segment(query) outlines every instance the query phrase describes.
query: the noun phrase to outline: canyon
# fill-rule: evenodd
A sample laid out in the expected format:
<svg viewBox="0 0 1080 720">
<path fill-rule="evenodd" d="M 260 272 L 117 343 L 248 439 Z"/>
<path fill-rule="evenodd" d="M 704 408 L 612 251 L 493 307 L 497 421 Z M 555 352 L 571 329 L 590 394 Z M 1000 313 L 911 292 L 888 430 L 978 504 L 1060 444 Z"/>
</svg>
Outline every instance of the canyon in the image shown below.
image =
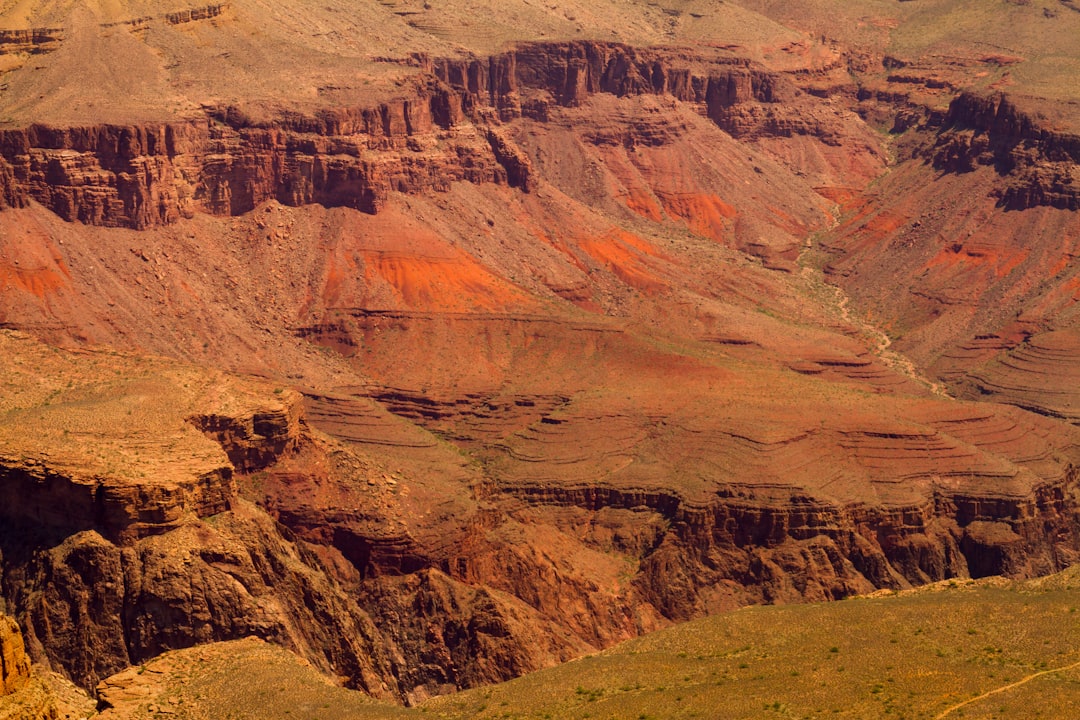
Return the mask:
<svg viewBox="0 0 1080 720">
<path fill-rule="evenodd" d="M 336 682 L 387 702 L 409 705 L 552 666 L 677 623 L 750 605 L 824 601 L 952 579 L 1044 576 L 1074 565 L 1080 552 L 1080 430 L 1076 406 L 1080 132 L 1073 98 L 1039 91 L 1040 58 L 978 47 L 913 49 L 904 30 L 928 11 L 872 1 L 852 31 L 822 33 L 820 3 L 638 3 L 611 25 L 611 3 L 539 16 L 529 3 L 511 3 L 485 33 L 463 20 L 471 10 L 406 2 L 330 3 L 317 11 L 241 1 L 204 7 L 136 2 L 91 9 L 60 3 L 4 15 L 0 47 L 0 608 L 19 622 L 0 625 L 5 691 L 28 681 L 24 655 L 111 705 L 137 668 L 165 652 L 254 636 L 287 649 Z M 1016 23 L 1046 23 L 1067 44 L 1080 19 L 1039 2 L 1006 4 Z M 81 66 L 102 85 L 73 89 L 67 79 Z M 149 70 L 136 78 L 120 67 L 139 60 Z"/>
</svg>

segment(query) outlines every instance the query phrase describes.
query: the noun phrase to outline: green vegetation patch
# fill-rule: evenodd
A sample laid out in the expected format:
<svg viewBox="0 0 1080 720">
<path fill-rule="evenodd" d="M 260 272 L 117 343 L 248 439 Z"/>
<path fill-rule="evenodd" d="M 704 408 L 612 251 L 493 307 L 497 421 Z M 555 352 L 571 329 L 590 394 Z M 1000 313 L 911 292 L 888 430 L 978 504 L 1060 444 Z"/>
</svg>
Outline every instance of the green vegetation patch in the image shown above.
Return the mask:
<svg viewBox="0 0 1080 720">
<path fill-rule="evenodd" d="M 1048 717 L 1080 700 L 1080 617 L 1073 609 L 1078 602 L 1076 573 L 1062 575 L 1056 583 L 949 583 L 916 591 L 825 604 L 750 608 L 685 624 L 626 643 L 609 651 L 500 685 L 433 700 L 422 709 L 440 718 L 768 718 L 858 718 L 875 717 L 920 718 L 955 717 L 1031 717 L 1036 709 Z"/>
</svg>

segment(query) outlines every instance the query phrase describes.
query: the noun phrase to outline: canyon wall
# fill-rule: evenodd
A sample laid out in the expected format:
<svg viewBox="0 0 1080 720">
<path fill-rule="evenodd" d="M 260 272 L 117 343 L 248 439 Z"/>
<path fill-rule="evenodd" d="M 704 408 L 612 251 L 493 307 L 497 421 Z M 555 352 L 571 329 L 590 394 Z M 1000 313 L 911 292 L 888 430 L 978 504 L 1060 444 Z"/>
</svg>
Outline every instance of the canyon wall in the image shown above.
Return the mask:
<svg viewBox="0 0 1080 720">
<path fill-rule="evenodd" d="M 1050 129 L 1047 122 L 1022 111 L 1004 94 L 989 95 L 962 91 L 951 103 L 928 155 L 935 168 L 950 172 L 969 172 L 979 165 L 992 166 L 1003 178 L 1001 186 L 995 190 L 1000 206 L 1007 210 L 1021 210 L 1042 206 L 1074 211 L 1080 208 L 1080 135 Z"/>
<path fill-rule="evenodd" d="M 284 112 L 272 121 L 254 121 L 239 107 L 218 107 L 195 119 L 125 126 L 108 125 L 60 128 L 39 125 L 0 131 L 0 207 L 22 207 L 32 198 L 70 221 L 109 226 L 145 228 L 167 224 L 198 211 L 221 215 L 239 215 L 270 198 L 291 206 L 313 203 L 377 212 L 389 191 L 445 190 L 453 181 L 507 184 L 527 190 L 531 185 L 528 159 L 494 128 L 521 116 L 546 121 L 553 106 L 575 107 L 597 92 L 625 96 L 645 94 L 664 95 L 693 105 L 736 139 L 803 135 L 838 147 L 844 134 L 836 115 L 797 87 L 795 79 L 726 55 L 583 41 L 572 43 L 533 43 L 485 59 L 411 59 L 418 71 L 401 98 L 371 107 L 336 107 L 309 113 Z M 990 163 L 1010 179 L 1001 193 L 1002 206 L 1014 210 L 1043 204 L 1075 210 L 1080 194 L 1074 173 L 1080 142 L 1075 135 L 1048 130 L 1044 123 L 1018 110 L 1007 97 L 960 93 L 944 117 L 924 112 L 924 130 L 939 134 L 929 155 L 936 167 L 955 172 Z"/>
<path fill-rule="evenodd" d="M 527 191 L 531 186 L 528 158 L 494 126 L 521 116 L 545 119 L 549 105 L 576 106 L 591 94 L 664 94 L 701 106 L 701 111 L 735 136 L 813 134 L 828 136 L 830 132 L 808 115 L 784 104 L 798 92 L 782 77 L 731 58 L 695 58 L 661 50 L 635 50 L 624 45 L 582 42 L 531 45 L 483 60 L 413 60 L 421 69 L 404 98 L 371 107 L 333 108 L 307 115 L 290 113 L 268 123 L 255 123 L 239 108 L 222 106 L 197 119 L 127 126 L 107 125 L 61 128 L 38 125 L 0 131 L 0 207 L 23 207 L 31 198 L 72 222 L 141 229 L 167 224 L 198 211 L 221 215 L 238 215 L 271 198 L 289 206 L 313 203 L 377 212 L 389 191 L 445 190 L 454 181 L 509 184 Z"/>
<path fill-rule="evenodd" d="M 677 621 L 750 603 L 824 600 L 955 577 L 1051 573 L 1075 561 L 1080 551 L 1075 438 L 1046 424 L 1032 432 L 1055 450 L 1025 448 L 1004 471 L 980 454 L 968 467 L 929 451 L 931 433 L 879 428 L 857 480 L 871 499 L 855 501 L 765 480 L 789 477 L 792 456 L 816 458 L 808 488 L 829 477 L 855 432 L 803 455 L 768 437 L 759 442 L 731 432 L 707 443 L 715 484 L 693 493 L 672 487 L 676 473 L 618 484 L 602 469 L 571 483 L 572 459 L 512 449 L 514 432 L 563 424 L 555 415 L 571 398 L 537 391 L 512 401 L 482 395 L 444 402 L 420 389 L 366 387 L 367 399 L 432 431 L 420 451 L 444 455 L 399 479 L 380 467 L 346 437 L 334 442 L 310 427 L 296 396 L 279 408 L 196 407 L 183 420 L 216 445 L 214 466 L 170 482 L 73 471 L 56 462 L 5 456 L 0 466 L 2 593 L 25 627 L 29 652 L 84 685 L 169 649 L 254 634 L 295 650 L 322 670 L 376 696 L 404 701 L 509 678 Z M 411 58 L 419 74 L 400 99 L 373 107 L 336 108 L 256 122 L 239 107 L 219 107 L 187 121 L 71 128 L 35 126 L 0 131 L 0 206 L 17 209 L 35 201 L 74 224 L 153 229 L 198 213 L 238 216 L 269 199 L 294 207 L 314 203 L 380 213 L 391 194 L 447 190 L 453 182 L 507 185 L 532 194 L 540 181 L 532 160 L 503 125 L 522 117 L 541 123 L 600 94 L 664 96 L 687 104 L 731 136 L 750 141 L 805 137 L 839 148 L 844 132 L 838 111 L 798 88 L 791 78 L 724 55 L 584 42 L 528 45 L 484 59 Z M 1047 131 L 1004 99 L 962 95 L 933 127 L 927 161 L 950 173 L 988 164 L 1012 179 L 1000 198 L 1005 207 L 1076 207 L 1069 182 L 1041 182 L 1076 165 L 1076 139 Z M 883 502 L 877 487 L 903 484 L 887 470 L 909 463 L 930 463 L 940 476 L 914 500 Z M 721 448 L 761 447 L 745 475 L 765 475 L 760 488 L 727 483 Z M 945 449 L 967 461 L 969 446 L 984 442 L 1006 456 L 1000 428 L 983 427 Z M 525 481 L 498 471 L 499 456 L 544 466 L 545 482 Z M 624 420 L 605 409 L 596 425 L 552 440 L 577 452 L 577 443 Z M 799 420 L 776 431 L 786 437 L 824 437 L 825 422 Z M 704 207 L 735 225 L 741 211 L 717 199 L 712 205 L 689 204 L 688 219 Z M 602 139 L 618 149 L 662 141 L 627 131 Z M 670 432 L 651 416 L 624 434 L 631 439 Z M 531 316 L 520 320 L 523 347 L 541 337 Z M 634 347 L 618 372 L 651 367 Z M 363 344 L 341 328 L 336 348 L 348 353 Z M 454 421 L 467 410 L 493 441 Z M 330 327 L 292 329 L 318 343 Z M 563 342 L 570 336 L 555 317 L 547 334 Z M 587 447 L 579 454 L 604 458 L 620 454 Z M 499 402 L 519 413 L 509 429 Z M 904 457 L 890 451 L 905 442 L 915 449 Z M 864 409 L 882 389 L 857 397 Z M 492 452 L 462 460 L 475 445 Z M 614 249 L 597 255 L 616 268 Z"/>
<path fill-rule="evenodd" d="M 64 36 L 63 30 L 59 28 L 32 28 L 23 30 L 0 30 L 0 55 L 21 53 L 38 54 L 54 51 L 62 41 Z"/>
<path fill-rule="evenodd" d="M 30 655 L 90 689 L 103 677 L 171 649 L 254 635 L 293 649 L 322 670 L 378 697 L 413 702 L 458 688 L 504 680 L 675 622 L 752 603 L 835 599 L 883 588 L 900 588 L 953 577 L 1042 574 L 1066 567 L 1080 554 L 1076 469 L 1064 459 L 1049 461 L 1035 445 L 1020 443 L 1042 474 L 985 475 L 970 483 L 1003 483 L 992 492 L 939 488 L 909 503 L 841 502 L 809 490 L 730 484 L 697 494 L 656 484 L 531 482 L 492 469 L 486 478 L 469 463 L 391 477 L 353 446 L 338 443 L 312 429 L 292 390 L 282 399 L 266 385 L 267 400 L 178 411 L 226 456 L 221 471 L 164 494 L 160 478 L 98 477 L 96 490 L 55 463 L 5 460 L 2 587 L 5 600 L 24 626 Z M 970 431 L 980 444 L 999 417 L 988 411 Z M 538 427 L 554 426 L 556 408 L 540 406 Z M 1039 420 L 1034 435 L 1054 433 L 1050 421 Z M 994 448 L 1008 448 L 1010 440 L 992 436 Z"/>
</svg>

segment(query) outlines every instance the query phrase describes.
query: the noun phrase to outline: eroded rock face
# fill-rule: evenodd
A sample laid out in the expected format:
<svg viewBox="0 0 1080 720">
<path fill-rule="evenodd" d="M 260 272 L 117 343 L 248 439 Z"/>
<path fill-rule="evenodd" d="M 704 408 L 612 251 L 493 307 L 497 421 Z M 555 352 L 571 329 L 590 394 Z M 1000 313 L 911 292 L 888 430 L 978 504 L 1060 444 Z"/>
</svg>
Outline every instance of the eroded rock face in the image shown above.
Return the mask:
<svg viewBox="0 0 1080 720">
<path fill-rule="evenodd" d="M 32 28 L 23 30 L 0 30 L 0 55 L 8 54 L 27 53 L 32 55 L 54 51 L 63 39 L 64 33 L 61 28 Z"/>
<path fill-rule="evenodd" d="M 254 635 L 285 645 L 315 661 L 325 672 L 333 670 L 374 695 L 396 698 L 392 665 L 374 641 L 375 631 L 365 614 L 315 567 L 306 565 L 313 560 L 298 547 L 282 539 L 271 522 L 252 508 L 240 508 L 221 515 L 214 524 L 192 523 L 163 535 L 119 547 L 93 533 L 76 534 L 10 572 L 15 604 L 27 618 L 31 646 L 83 687 L 90 688 L 105 676 L 168 650 L 220 639 L 232 639 Z"/>
<path fill-rule="evenodd" d="M 56 381 L 58 404 L 49 403 L 31 383 L 5 401 L 10 420 L 0 432 L 4 460 L 3 591 L 25 626 L 30 654 L 89 689 L 106 675 L 167 650 L 216 639 L 258 635 L 292 647 L 327 670 L 340 665 L 340 673 L 377 695 L 397 696 L 391 664 L 370 641 L 374 631 L 364 612 L 329 579 L 313 555 L 285 537 L 269 517 L 238 499 L 227 451 L 235 453 L 238 463 L 277 461 L 301 434 L 298 395 L 239 385 L 221 395 L 226 384 L 212 383 L 215 400 L 191 402 L 203 386 L 198 370 L 154 363 L 140 368 L 138 360 L 101 353 L 85 356 L 53 355 L 25 336 L 3 334 L 11 373 L 31 372 L 46 385 Z M 230 432 L 206 435 L 192 423 L 192 416 L 225 418 Z M 108 378 L 121 375 L 134 384 L 126 395 L 108 389 Z M 82 456 L 71 436 L 77 432 L 91 453 Z M 150 436 L 160 444 L 144 456 Z M 132 431 L 135 419 L 147 432 Z M 57 455 L 56 442 L 69 449 Z M 206 473 L 207 463 L 219 471 Z"/>
<path fill-rule="evenodd" d="M 61 717 L 55 697 L 36 670 L 32 672 L 29 658 L 25 651 L 23 639 L 19 626 L 14 619 L 5 615 L 0 615 L 0 718 L 7 720 L 54 720 Z"/>
<path fill-rule="evenodd" d="M 549 106 L 576 107 L 598 92 L 619 96 L 662 95 L 701 106 L 702 112 L 735 137 L 810 135 L 834 144 L 847 132 L 832 112 L 798 100 L 798 92 L 788 79 L 737 59 L 705 53 L 690 58 L 677 51 L 635 49 L 615 43 L 582 42 L 563 44 L 531 44 L 501 55 L 468 61 L 419 59 L 424 70 L 405 98 L 370 108 L 344 108 L 256 123 L 237 108 L 223 106 L 196 120 L 139 125 L 62 128 L 39 125 L 0 133 L 0 207 L 23 207 L 32 198 L 68 220 L 97 225 L 142 228 L 170 224 L 197 211 L 237 216 L 272 198 L 289 206 L 315 203 L 378 212 L 389 192 L 444 190 L 455 181 L 507 184 L 527 191 L 534 185 L 527 156 L 493 125 L 525 116 L 546 120 Z"/>
<path fill-rule="evenodd" d="M 148 485 L 136 488 L 122 481 L 66 474 L 38 464 L 21 465 L 9 461 L 0 465 L 5 511 L 1 515 L 13 526 L 35 527 L 43 531 L 62 534 L 94 529 L 118 541 L 164 532 L 179 525 L 187 512 L 204 516 L 227 510 L 232 496 L 230 489 L 232 470 L 228 467 L 176 484 Z"/>
<path fill-rule="evenodd" d="M 0 432 L 9 451 L 32 419 L 43 482 L 27 474 L 12 502 L 2 533 L 4 597 L 24 624 L 31 654 L 88 688 L 113 673 L 169 650 L 254 635 L 296 650 L 317 667 L 377 696 L 411 702 L 456 688 L 507 679 L 681 620 L 749 603 L 834 599 L 879 588 L 898 588 L 938 579 L 997 573 L 1028 575 L 1054 570 L 1078 555 L 1075 455 L 1080 439 L 1071 428 L 1014 409 L 908 397 L 866 401 L 860 417 L 846 418 L 829 405 L 815 422 L 762 405 L 757 422 L 672 410 L 662 388 L 635 389 L 635 400 L 597 406 L 590 396 L 522 396 L 500 405 L 480 395 L 443 406 L 431 399 L 414 417 L 482 448 L 483 471 L 444 443 L 419 443 L 423 430 L 398 431 L 399 454 L 417 463 L 391 472 L 363 447 L 402 420 L 370 413 L 366 426 L 349 424 L 340 408 L 326 426 L 351 439 L 335 441 L 308 425 L 296 393 L 264 384 L 105 353 L 55 353 L 23 336 L 6 334 L 8 374 L 34 371 L 42 382 L 10 400 L 20 432 Z M 52 458 L 53 438 L 63 438 L 69 453 L 78 449 L 64 429 L 95 434 L 102 494 L 125 498 L 123 515 L 143 524 L 116 525 L 114 513 L 86 513 L 78 524 L 41 514 L 48 507 L 63 508 L 66 464 Z M 143 439 L 111 435 L 109 423 L 152 383 L 161 400 L 141 421 L 176 444 L 158 446 L 155 477 L 123 476 L 108 461 Z M 223 506 L 187 500 L 183 492 L 167 504 L 156 490 L 164 478 L 178 488 L 200 465 L 199 457 L 231 470 L 206 481 Z M 710 407 L 723 407 L 732 382 L 709 391 L 707 382 L 698 390 Z M 724 467 L 755 468 L 754 482 L 735 480 Z M 796 373 L 773 377 L 773 382 L 818 383 Z M 716 448 L 722 448 L 731 466 L 716 466 Z M 881 494 L 872 505 L 863 499 L 869 486 Z M 408 397 L 386 400 L 409 412 Z M 99 396 L 94 383 L 107 381 L 107 398 Z M 707 370 L 686 365 L 684 379 Z M 114 387 L 117 367 L 128 385 Z M 503 414 L 514 423 L 490 428 Z M 643 451 L 648 463 L 625 459 Z"/>
<path fill-rule="evenodd" d="M 7 459 L 5 524 L 0 529 L 4 597 L 24 623 L 31 655 L 89 690 L 104 677 L 170 650 L 213 641 L 257 636 L 292 649 L 326 672 L 377 697 L 414 701 L 449 688 L 497 681 L 569 658 L 590 648 L 519 600 L 426 570 L 441 563 L 437 544 L 423 542 L 422 532 L 442 531 L 445 544 L 470 538 L 469 503 L 456 523 L 403 525 L 400 511 L 383 505 L 392 487 L 375 480 L 370 462 L 307 429 L 296 393 L 266 386 L 212 382 L 212 401 L 197 401 L 205 379 L 195 368 L 180 369 L 107 354 L 55 355 L 25 336 L 7 333 L 1 337 L 12 374 L 31 370 L 45 384 L 8 398 L 15 419 L 0 432 Z M 111 463 L 141 441 L 126 430 L 113 438 L 109 423 L 118 403 L 124 419 L 126 402 L 112 389 L 101 399 L 95 383 L 112 381 L 116 370 L 143 391 L 141 372 L 159 380 L 175 372 L 176 385 L 158 384 L 154 420 L 143 419 L 159 433 L 178 421 L 187 440 L 157 446 L 155 476 L 140 473 L 139 459 L 125 476 Z M 306 541 L 237 494 L 232 465 L 223 461 L 229 472 L 201 478 L 193 485 L 223 501 L 219 506 L 182 491 L 201 457 L 229 454 L 246 473 L 246 485 L 300 482 L 298 495 L 282 495 L 270 509 L 306 536 Z M 72 426 L 101 451 L 79 477 L 68 476 L 70 456 L 52 460 L 54 433 L 68 443 Z M 17 689 L 27 675 L 22 639 L 12 622 L 2 638 L 5 688 Z M 330 485 L 316 508 L 306 504 L 320 483 Z M 163 483 L 178 490 L 172 495 L 159 493 Z M 88 406 L 94 420 L 86 422 L 81 414 Z M 330 502 L 339 495 L 348 508 Z M 59 400 L 35 406 L 43 397 Z"/>
<path fill-rule="evenodd" d="M 21 633 L 17 623 L 10 617 L 3 615 L 0 619 L 0 696 L 13 693 L 21 688 L 26 683 L 30 676 L 29 660 L 25 653 L 24 645 Z"/>
<path fill-rule="evenodd" d="M 1049 129 L 1032 116 L 1023 112 L 1005 95 L 987 96 L 964 92 L 954 98 L 943 120 L 944 125 L 932 151 L 934 167 L 954 172 L 969 172 L 979 165 L 991 165 L 1007 180 L 995 191 L 1003 208 L 1014 211 L 1043 206 L 1069 210 L 1080 210 L 1080 137 L 1070 133 Z"/>
<path fill-rule="evenodd" d="M 1069 352 L 1076 321 L 1071 311 L 1077 281 L 1073 248 L 1080 234 L 1076 213 L 1080 171 L 1080 144 L 1076 135 L 1006 95 L 965 92 L 955 96 L 946 112 L 918 112 L 904 141 L 911 156 L 901 161 L 875 193 L 853 199 L 845 216 L 823 243 L 833 255 L 827 269 L 861 306 L 871 309 L 903 350 L 961 397 L 999 400 L 1071 421 L 1069 378 L 1077 372 Z"/>
</svg>

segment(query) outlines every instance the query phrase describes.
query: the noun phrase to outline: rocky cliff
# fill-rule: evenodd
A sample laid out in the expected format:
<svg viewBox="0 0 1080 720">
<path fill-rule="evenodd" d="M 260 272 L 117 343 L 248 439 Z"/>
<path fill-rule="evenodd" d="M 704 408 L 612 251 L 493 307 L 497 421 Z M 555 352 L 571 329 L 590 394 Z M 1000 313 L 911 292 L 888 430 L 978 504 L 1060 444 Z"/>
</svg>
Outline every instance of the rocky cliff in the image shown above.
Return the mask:
<svg viewBox="0 0 1080 720">
<path fill-rule="evenodd" d="M 31 198 L 70 221 L 117 227 L 146 228 L 172 223 L 197 211 L 236 216 L 271 198 L 289 206 L 316 203 L 377 212 L 390 191 L 411 193 L 447 189 L 452 182 L 501 183 L 527 190 L 532 186 L 528 159 L 495 125 L 520 117 L 547 118 L 549 106 L 574 107 L 598 92 L 622 97 L 643 94 L 665 95 L 693 105 L 735 137 L 808 135 L 834 144 L 845 129 L 829 111 L 796 101 L 800 92 L 784 77 L 724 54 L 635 49 L 615 43 L 580 42 L 559 44 L 534 44 L 484 59 L 458 60 L 414 59 L 419 69 L 402 98 L 372 107 L 331 108 L 313 114 L 285 113 L 269 121 L 253 121 L 240 107 L 218 107 L 195 119 L 128 126 L 51 127 L 40 125 L 0 131 L 0 207 L 23 207 Z"/>
<path fill-rule="evenodd" d="M 0 717 L 4 720 L 56 720 L 61 716 L 55 696 L 36 672 L 31 671 L 30 661 L 25 651 L 22 635 L 18 625 L 12 618 L 0 614 Z"/>
<path fill-rule="evenodd" d="M 43 382 L 4 400 L 10 421 L 0 426 L 6 507 L 0 538 L 3 597 L 25 625 L 28 651 L 35 659 L 89 690 L 103 677 L 169 650 L 211 641 L 257 636 L 290 648 L 350 686 L 390 700 L 419 699 L 452 687 L 490 682 L 567 659 L 587 648 L 514 598 L 461 584 L 426 568 L 439 564 L 437 543 L 423 542 L 424 521 L 410 532 L 406 514 L 386 505 L 392 490 L 366 458 L 313 434 L 306 426 L 296 393 L 222 377 L 208 378 L 197 369 L 95 353 L 54 355 L 26 336 L 0 333 L 13 376 L 30 371 Z M 247 493 L 282 482 L 296 489 L 297 506 L 268 506 L 297 534 L 239 495 L 232 475 L 244 470 Z M 5 688 L 18 688 L 27 675 L 21 636 L 6 619 L 1 640 Z M 439 526 L 449 544 L 466 538 L 457 522 Z M 313 494 L 320 498 L 318 526 L 304 526 Z M 199 474 L 206 459 L 220 464 L 222 472 Z M 394 629 L 411 626 L 415 614 L 421 638 Z M 335 505 L 327 494 L 337 492 L 349 505 Z M 126 379 L 121 388 L 110 387 L 117 371 Z M 146 431 L 129 431 L 133 419 Z M 79 454 L 84 442 L 92 454 Z M 538 645 L 530 637 L 550 638 Z"/>
<path fill-rule="evenodd" d="M 311 427 L 296 392 L 195 368 L 101 352 L 56 353 L 22 335 L 3 334 L 9 378 L 39 377 L 11 399 L 0 434 L 8 483 L 2 542 L 4 598 L 24 624 L 30 654 L 89 689 L 109 674 L 171 649 L 254 635 L 295 650 L 319 668 L 373 695 L 408 702 L 521 674 L 680 620 L 749 603 L 832 599 L 952 577 L 1050 572 L 1071 562 L 1080 550 L 1077 525 L 1076 432 L 1018 410 L 909 399 L 898 409 L 859 397 L 863 412 L 882 415 L 848 420 L 834 408 L 795 417 L 764 407 L 761 429 L 668 408 L 658 426 L 656 389 L 595 414 L 588 396 L 523 396 L 502 406 L 481 396 L 471 399 L 496 418 L 514 418 L 515 427 L 468 430 L 481 414 L 430 402 L 417 421 L 462 429 L 449 437 L 488 437 L 481 464 L 416 429 L 388 435 L 402 422 L 355 395 L 325 425 L 352 440 L 332 440 Z M 713 463 L 718 448 L 734 467 L 756 469 L 736 483 Z M 710 407 L 730 405 L 723 394 L 739 382 L 708 390 Z M 622 462 L 627 453 L 646 453 L 649 462 Z M 366 425 L 352 423 L 367 402 Z M 655 448 L 682 447 L 677 459 Z M 896 413 L 919 426 L 895 426 Z M 796 374 L 782 382 L 817 383 Z"/>
<path fill-rule="evenodd" d="M 969 172 L 979 165 L 992 166 L 1004 180 L 996 191 L 1001 206 L 1008 210 L 1021 210 L 1041 206 L 1070 210 L 1080 209 L 1080 136 L 1046 127 L 1049 123 L 1021 110 L 1004 94 L 986 95 L 963 91 L 951 102 L 930 155 L 936 168 L 952 172 Z"/>
<path fill-rule="evenodd" d="M 0 55 L 21 53 L 36 54 L 46 53 L 55 50 L 64 37 L 63 29 L 57 28 L 32 28 L 24 30 L 0 30 Z"/>
<path fill-rule="evenodd" d="M 256 394 L 221 377 L 205 386 L 199 372 L 174 366 L 136 367 L 131 360 L 94 353 L 84 358 L 41 355 L 44 347 L 23 336 L 3 335 L 7 357 L 27 360 L 58 402 L 45 401 L 31 383 L 4 402 L 10 419 L 1 430 L 4 501 L 2 588 L 11 608 L 23 621 L 30 655 L 89 689 L 103 676 L 169 649 L 215 639 L 260 635 L 292 647 L 328 670 L 332 665 L 374 694 L 393 694 L 388 660 L 370 643 L 372 629 L 364 613 L 331 582 L 311 555 L 283 536 L 270 519 L 237 498 L 228 451 L 242 468 L 281 457 L 301 435 L 296 395 Z M 109 389 L 107 377 L 118 372 L 134 383 L 125 390 Z M 200 389 L 212 386 L 214 399 L 197 400 Z"/>
</svg>

